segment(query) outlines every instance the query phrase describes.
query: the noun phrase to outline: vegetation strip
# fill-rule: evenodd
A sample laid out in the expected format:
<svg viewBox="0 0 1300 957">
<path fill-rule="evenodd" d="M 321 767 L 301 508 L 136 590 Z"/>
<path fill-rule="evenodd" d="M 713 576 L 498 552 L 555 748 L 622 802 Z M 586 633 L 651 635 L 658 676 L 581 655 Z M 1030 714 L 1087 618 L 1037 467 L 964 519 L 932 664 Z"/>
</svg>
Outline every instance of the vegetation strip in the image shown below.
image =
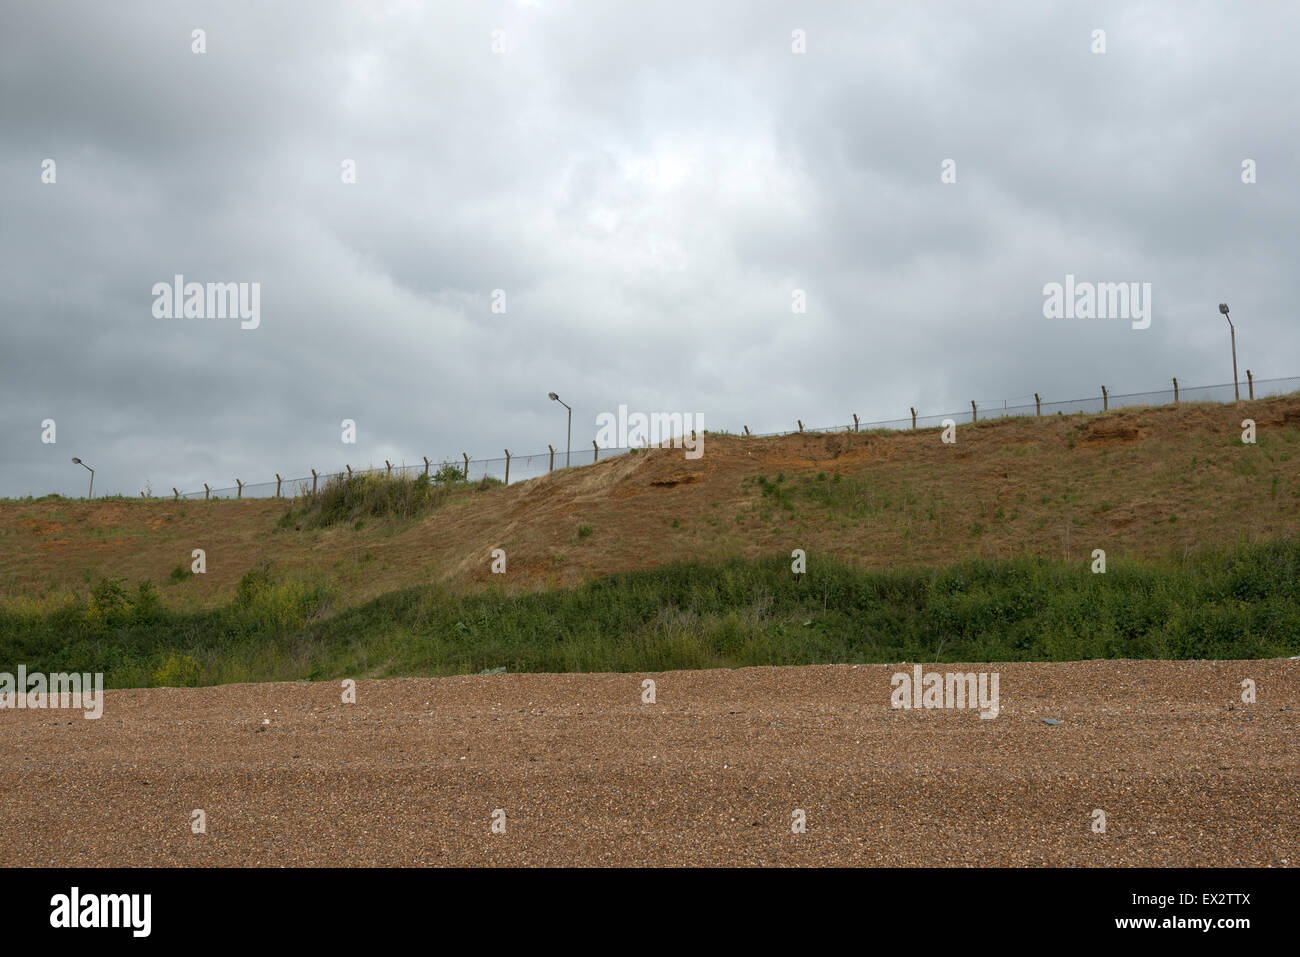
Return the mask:
<svg viewBox="0 0 1300 957">
<path fill-rule="evenodd" d="M 102 580 L 87 595 L 0 604 L 0 663 L 47 671 L 103 671 L 107 687 L 208 684 L 247 681 L 463 674 L 504 667 L 511 672 L 628 672 L 739 666 L 916 661 L 1058 661 L 1103 658 L 1164 659 L 1249 659 L 1300 655 L 1300 538 L 1203 550 L 1163 563 L 1111 562 L 1105 574 L 1093 574 L 1087 563 L 1027 558 L 969 561 L 940 568 L 870 570 L 823 559 L 809 562 L 807 575 L 793 575 L 787 557 L 710 563 L 685 562 L 605 576 L 565 590 L 512 593 L 496 587 L 469 593 L 431 585 L 395 591 L 359 606 L 333 613 L 331 587 L 257 568 L 244 576 L 232 603 L 200 613 L 167 610 L 152 584 Z"/>
</svg>

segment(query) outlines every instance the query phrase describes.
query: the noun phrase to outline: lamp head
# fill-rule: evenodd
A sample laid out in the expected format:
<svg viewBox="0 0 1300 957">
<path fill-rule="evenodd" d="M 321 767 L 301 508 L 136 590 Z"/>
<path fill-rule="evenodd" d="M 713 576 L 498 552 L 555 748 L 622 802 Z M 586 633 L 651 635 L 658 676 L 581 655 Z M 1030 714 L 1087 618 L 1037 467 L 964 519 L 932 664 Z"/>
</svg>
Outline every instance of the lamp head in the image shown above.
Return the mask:
<svg viewBox="0 0 1300 957">
<path fill-rule="evenodd" d="M 555 392 L 548 393 L 548 397 L 552 400 L 558 401 L 559 397 Z"/>
<path fill-rule="evenodd" d="M 1226 316 L 1229 314 L 1229 308 L 1228 304 L 1224 303 L 1219 303 L 1219 309 L 1220 313 Z"/>
<path fill-rule="evenodd" d="M 75 464 L 82 464 L 81 458 L 77 457 L 73 457 L 71 461 Z"/>
</svg>

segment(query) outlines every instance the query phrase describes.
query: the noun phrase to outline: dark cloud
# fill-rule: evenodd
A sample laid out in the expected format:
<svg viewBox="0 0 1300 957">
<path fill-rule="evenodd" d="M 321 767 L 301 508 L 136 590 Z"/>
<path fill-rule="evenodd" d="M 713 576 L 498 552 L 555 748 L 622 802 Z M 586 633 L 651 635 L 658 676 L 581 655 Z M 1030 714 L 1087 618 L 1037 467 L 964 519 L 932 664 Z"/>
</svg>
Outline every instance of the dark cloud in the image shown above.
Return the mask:
<svg viewBox="0 0 1300 957">
<path fill-rule="evenodd" d="M 0 495 L 82 490 L 73 454 L 94 463 L 101 492 L 218 486 L 351 465 L 540 450 L 564 440 L 564 415 L 544 397 L 553 388 L 575 407 L 575 443 L 589 443 L 597 413 L 619 407 L 702 412 L 709 427 L 760 431 L 905 416 L 1040 391 L 1047 399 L 1160 388 L 1175 374 L 1186 385 L 1227 381 L 1231 373 L 1218 301 L 1233 304 L 1242 366 L 1262 377 L 1300 373 L 1290 307 L 1297 297 L 1295 55 L 1300 10 L 1289 4 L 1007 4 L 537 3 L 491 4 L 24 4 L 7 11 L 0 37 L 0 449 Z M 1136 332 L 1124 321 L 1044 320 L 1041 287 L 1072 273 L 1082 280 L 1151 282 L 1155 301 L 1151 328 Z M 260 281 L 262 325 L 244 332 L 235 321 L 153 319 L 151 286 L 178 273 L 193 281 Z M 357 420 L 357 447 L 338 442 L 342 418 Z M 58 421 L 58 445 L 40 444 L 44 418 Z M 39 182 L 44 158 L 57 160 L 57 185 Z M 207 30 L 207 54 L 190 52 L 192 29 Z M 1240 182 L 1243 159 L 1258 162 L 1258 184 Z M 940 183 L 940 163 L 956 160 L 957 184 Z M 790 53 L 793 29 L 806 30 L 807 54 Z M 357 184 L 339 182 L 343 160 L 356 160 Z M 808 313 L 791 314 L 793 290 L 806 290 Z M 1106 30 L 1106 54 L 1090 53 L 1093 29 Z M 507 292 L 507 314 L 489 309 L 496 288 Z M 503 30 L 506 53 L 492 53 L 493 30 Z"/>
</svg>

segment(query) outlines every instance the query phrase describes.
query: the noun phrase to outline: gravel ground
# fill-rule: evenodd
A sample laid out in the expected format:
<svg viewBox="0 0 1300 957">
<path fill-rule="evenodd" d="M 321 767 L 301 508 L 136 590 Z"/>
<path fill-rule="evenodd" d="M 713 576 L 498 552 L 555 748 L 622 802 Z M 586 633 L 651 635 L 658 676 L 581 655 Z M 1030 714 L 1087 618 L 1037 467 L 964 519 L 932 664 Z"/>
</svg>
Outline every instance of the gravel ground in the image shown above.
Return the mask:
<svg viewBox="0 0 1300 957">
<path fill-rule="evenodd" d="M 504 675 L 359 681 L 356 704 L 343 704 L 337 681 L 108 692 L 100 721 L 69 711 L 0 710 L 0 861 L 13 865 L 875 865 L 1296 866 L 1300 831 L 1300 660 L 1227 662 L 1097 662 L 926 666 L 926 671 L 997 671 L 1002 712 L 990 721 L 969 710 L 892 710 L 890 676 L 910 666 L 791 667 L 617 675 Z M 642 703 L 642 680 L 655 680 L 657 703 Z M 1241 681 L 1255 681 L 1258 701 L 1243 704 Z M 206 812 L 207 833 L 192 833 L 193 810 Z M 806 812 L 806 833 L 791 830 L 795 810 Z M 1105 833 L 1093 833 L 1094 809 L 1105 811 Z M 495 810 L 504 810 L 505 833 L 492 832 Z"/>
</svg>

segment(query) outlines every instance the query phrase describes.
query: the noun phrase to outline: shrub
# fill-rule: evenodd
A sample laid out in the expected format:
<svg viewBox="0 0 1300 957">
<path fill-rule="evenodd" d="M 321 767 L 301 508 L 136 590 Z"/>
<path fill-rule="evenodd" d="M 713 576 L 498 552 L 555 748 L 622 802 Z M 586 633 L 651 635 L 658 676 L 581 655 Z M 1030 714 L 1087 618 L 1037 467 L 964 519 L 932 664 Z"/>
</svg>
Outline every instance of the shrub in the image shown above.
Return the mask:
<svg viewBox="0 0 1300 957">
<path fill-rule="evenodd" d="M 330 595 L 329 590 L 322 585 L 296 580 L 277 580 L 272 576 L 270 566 L 264 563 L 245 573 L 239 583 L 234 604 L 237 611 L 237 619 L 245 630 L 253 632 L 264 631 L 279 634 L 301 628 L 324 612 L 328 605 Z"/>
<path fill-rule="evenodd" d="M 462 468 L 448 462 L 443 464 L 435 473 L 432 480 L 436 485 L 450 485 L 466 481 Z"/>
<path fill-rule="evenodd" d="M 158 592 L 153 582 L 145 580 L 138 583 L 136 595 L 131 604 L 131 620 L 137 623 L 145 623 L 150 622 L 158 618 L 161 612 L 161 604 Z"/>
<path fill-rule="evenodd" d="M 188 654 L 182 655 L 171 654 L 153 674 L 154 685 L 174 687 L 192 687 L 198 684 L 201 677 L 202 669 L 199 663 L 195 658 Z"/>
<path fill-rule="evenodd" d="M 397 520 L 407 520 L 442 505 L 452 492 L 452 482 L 439 483 L 437 477 L 432 481 L 422 474 L 416 478 L 378 474 L 354 474 L 330 478 L 316 493 L 307 492 L 299 505 L 291 505 L 279 522 L 281 528 L 295 527 L 318 528 L 345 523 L 354 524 L 367 518 L 387 518 Z M 437 474 L 442 475 L 450 466 L 444 466 Z"/>
<path fill-rule="evenodd" d="M 114 624 L 126 618 L 130 607 L 130 599 L 122 580 L 114 578 L 101 578 L 93 587 L 91 593 L 90 611 L 98 618 L 109 624 Z"/>
</svg>

